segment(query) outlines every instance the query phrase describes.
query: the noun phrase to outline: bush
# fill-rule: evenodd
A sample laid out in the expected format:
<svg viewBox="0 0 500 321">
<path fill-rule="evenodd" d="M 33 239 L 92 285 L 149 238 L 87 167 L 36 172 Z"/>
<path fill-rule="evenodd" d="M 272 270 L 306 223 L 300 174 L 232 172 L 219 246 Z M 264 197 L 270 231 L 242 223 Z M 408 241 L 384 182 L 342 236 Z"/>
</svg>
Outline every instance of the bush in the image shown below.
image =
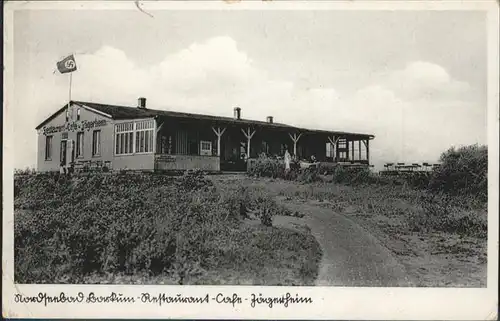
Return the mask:
<svg viewBox="0 0 500 321">
<path fill-rule="evenodd" d="M 232 210 L 208 181 L 198 174 L 189 174 L 179 179 L 155 174 L 131 174 L 113 175 L 97 173 L 70 177 L 63 175 L 35 175 L 15 177 L 15 250 L 16 282 L 79 282 L 84 276 L 92 273 L 121 272 L 130 274 L 142 271 L 153 274 L 174 270 L 182 283 L 187 274 L 206 267 L 211 255 L 205 246 L 211 238 L 229 226 Z"/>
<path fill-rule="evenodd" d="M 292 163 L 290 171 L 285 171 L 284 161 L 263 157 L 256 159 L 251 159 L 247 168 L 248 175 L 256 177 L 263 177 L 278 178 L 306 183 L 311 183 L 321 181 L 321 175 L 332 175 L 332 181 L 336 183 L 350 183 L 355 184 L 370 183 L 374 183 L 375 179 L 369 168 L 352 168 L 330 163 L 321 163 L 317 166 L 313 166 L 306 168 L 300 168 L 297 163 Z"/>
<path fill-rule="evenodd" d="M 266 157 L 260 157 L 256 159 L 249 159 L 249 163 L 247 169 L 247 173 L 251 176 L 258 177 L 285 178 L 285 166 L 284 162 L 279 160 Z"/>
<path fill-rule="evenodd" d="M 321 163 L 317 169 L 315 169 L 317 178 L 320 175 L 327 175 L 331 177 L 330 181 L 335 183 L 354 184 L 352 185 L 365 184 L 371 184 L 380 183 L 378 177 L 379 176 L 374 175 L 368 167 L 350 167 L 337 164 L 327 163 Z"/>
<path fill-rule="evenodd" d="M 456 233 L 460 235 L 474 236 L 482 238 L 486 238 L 487 232 L 487 213 L 485 210 L 475 211 L 468 210 L 459 204 L 456 203 L 456 199 L 452 196 L 445 193 L 431 195 L 425 194 L 419 200 L 423 211 L 410 212 L 409 223 L 410 230 L 421 232 L 438 231 L 450 233 Z"/>
<path fill-rule="evenodd" d="M 330 182 L 356 185 L 361 184 L 372 184 L 379 183 L 377 178 L 368 167 L 349 167 L 336 164 L 329 164 L 323 163 L 319 166 L 306 169 L 301 171 L 302 176 L 299 175 L 299 180 L 303 182 L 314 182 L 320 180 L 320 175 L 327 175 L 331 176 Z"/>
<path fill-rule="evenodd" d="M 80 283 L 95 275 L 144 275 L 155 276 L 167 274 L 181 284 L 185 284 L 194 275 L 203 274 L 217 263 L 229 260 L 226 250 L 214 250 L 214 240 L 231 244 L 231 235 L 240 231 L 242 220 L 253 212 L 264 226 L 271 227 L 273 215 L 296 215 L 280 205 L 263 189 L 245 187 L 216 189 L 210 180 L 206 179 L 200 171 L 186 173 L 181 178 L 152 173 L 137 174 L 124 172 L 116 174 L 104 173 L 90 173 L 70 176 L 59 174 L 16 175 L 13 183 L 16 187 L 15 200 L 15 281 L 21 283 Z"/>
<path fill-rule="evenodd" d="M 36 170 L 33 168 L 27 167 L 24 169 L 15 169 L 14 172 L 15 175 L 32 175 L 36 173 Z"/>
<path fill-rule="evenodd" d="M 294 180 L 304 183 L 311 183 L 319 181 L 319 171 L 317 167 L 311 167 L 307 168 L 304 168 L 299 170 L 295 179 Z"/>
<path fill-rule="evenodd" d="M 453 195 L 474 195 L 483 201 L 487 201 L 487 195 L 488 187 L 487 179 L 488 155 L 486 146 L 472 145 L 461 147 L 457 149 L 453 147 L 441 155 L 440 160 L 441 164 L 433 173 L 429 185 L 429 189 L 433 191 L 444 192 Z"/>
<path fill-rule="evenodd" d="M 432 173 L 433 172 L 413 172 L 415 173 L 410 173 L 404 177 L 405 182 L 414 187 L 418 189 L 427 189 L 429 185 Z"/>
<path fill-rule="evenodd" d="M 311 183 L 321 181 L 329 181 L 334 183 L 351 184 L 407 185 L 420 189 L 427 189 L 433 192 L 441 192 L 457 196 L 475 196 L 479 200 L 483 202 L 487 201 L 487 167 L 488 163 L 486 146 L 472 145 L 459 148 L 451 148 L 440 156 L 441 165 L 430 172 L 410 172 L 393 177 L 374 175 L 368 167 L 349 167 L 331 163 L 321 163 L 316 167 L 302 169 L 295 163 L 291 164 L 291 170 L 285 171 L 283 161 L 264 157 L 249 160 L 248 172 L 249 176 L 278 178 L 305 183 Z"/>
</svg>

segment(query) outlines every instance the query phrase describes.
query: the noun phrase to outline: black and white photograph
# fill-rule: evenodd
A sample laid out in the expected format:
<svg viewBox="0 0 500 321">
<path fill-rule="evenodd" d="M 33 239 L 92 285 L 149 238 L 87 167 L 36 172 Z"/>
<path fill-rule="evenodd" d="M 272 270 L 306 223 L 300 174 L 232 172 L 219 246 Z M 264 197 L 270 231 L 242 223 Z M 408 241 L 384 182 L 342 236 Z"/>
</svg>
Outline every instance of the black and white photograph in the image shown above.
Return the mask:
<svg viewBox="0 0 500 321">
<path fill-rule="evenodd" d="M 16 315 L 30 315 L 30 310 L 58 317 L 58 304 L 79 292 L 73 286 L 83 286 L 86 302 L 120 302 L 118 288 L 133 291 L 128 302 L 153 300 L 140 289 L 155 289 L 181 301 L 179 292 L 215 287 L 228 290 L 207 295 L 207 302 L 243 304 L 247 298 L 234 299 L 238 289 L 259 289 L 248 302 L 265 303 L 256 317 L 290 302 L 288 311 L 318 309 L 323 319 L 336 304 L 327 295 L 371 297 L 373 304 L 404 297 L 418 290 L 421 300 L 432 300 L 435 309 L 470 309 L 471 314 L 457 315 L 421 310 L 428 318 L 476 316 L 496 320 L 498 273 L 498 41 L 498 2 L 478 0 L 473 7 L 457 2 L 451 10 L 416 1 L 406 8 L 403 0 L 383 5 L 351 3 L 275 1 L 165 2 L 73 2 L 58 6 L 58 2 L 11 4 L 5 26 L 4 171 L 4 241 L 3 280 L 9 284 L 9 300 Z M 105 306 L 66 306 L 62 315 L 96 313 Z M 50 304 L 33 305 L 40 291 L 51 292 Z M 470 302 L 463 298 L 446 305 L 454 293 L 463 294 L 480 293 Z M 132 307 L 113 305 L 115 315 L 126 316 Z M 343 306 L 341 316 L 358 313 L 355 306 Z M 229 308 L 216 316 L 238 315 Z M 154 315 L 173 315 L 165 307 Z M 102 300 L 88 298 L 103 292 Z M 376 317 L 383 309 L 372 307 Z M 396 312 L 383 318 L 400 318 Z"/>
</svg>

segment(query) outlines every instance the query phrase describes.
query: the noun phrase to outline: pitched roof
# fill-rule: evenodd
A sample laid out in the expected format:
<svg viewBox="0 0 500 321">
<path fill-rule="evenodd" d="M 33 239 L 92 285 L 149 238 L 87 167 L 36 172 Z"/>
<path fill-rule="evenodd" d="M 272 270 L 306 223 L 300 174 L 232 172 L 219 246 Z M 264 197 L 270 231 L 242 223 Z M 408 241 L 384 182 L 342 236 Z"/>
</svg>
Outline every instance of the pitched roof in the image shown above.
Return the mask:
<svg viewBox="0 0 500 321">
<path fill-rule="evenodd" d="M 150 108 L 141 108 L 125 106 L 121 106 L 86 102 L 76 101 L 74 102 L 80 105 L 87 106 L 91 108 L 110 115 L 114 119 L 130 119 L 145 118 L 159 116 L 178 118 L 193 119 L 237 123 L 243 123 L 267 125 L 278 127 L 294 127 L 285 124 L 277 123 L 269 123 L 261 121 L 241 119 L 237 120 L 231 117 L 227 117 L 201 114 L 188 113 L 173 111 L 149 109 Z"/>
<path fill-rule="evenodd" d="M 263 121 L 244 119 L 235 119 L 231 117 L 216 116 L 210 115 L 188 113 L 173 111 L 149 109 L 150 108 L 140 108 L 128 106 L 124 106 L 78 101 L 70 101 L 73 103 L 99 112 L 108 115 L 113 119 L 119 120 L 158 117 L 167 117 L 185 119 L 193 119 L 211 121 L 228 124 L 243 124 L 273 128 L 278 128 L 295 130 L 300 131 L 335 134 L 345 134 L 363 136 L 373 138 L 375 135 L 358 133 L 309 129 L 289 125 L 280 123 L 270 123 Z M 67 104 L 60 109 L 35 128 L 39 129 L 65 109 Z"/>
<path fill-rule="evenodd" d="M 50 116 L 47 118 L 35 128 L 38 130 L 39 129 L 47 123 L 53 119 L 68 107 L 67 106 L 66 103 L 64 106 L 59 109 Z"/>
</svg>

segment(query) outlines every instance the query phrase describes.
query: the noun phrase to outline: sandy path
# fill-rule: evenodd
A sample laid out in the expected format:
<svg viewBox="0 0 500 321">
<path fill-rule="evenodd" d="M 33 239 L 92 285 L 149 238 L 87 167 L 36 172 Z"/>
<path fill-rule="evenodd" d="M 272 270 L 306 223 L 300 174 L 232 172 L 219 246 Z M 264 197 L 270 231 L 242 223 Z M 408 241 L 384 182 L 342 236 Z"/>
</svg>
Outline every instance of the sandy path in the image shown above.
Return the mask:
<svg viewBox="0 0 500 321">
<path fill-rule="evenodd" d="M 388 249 L 382 246 L 378 240 L 367 231 L 349 219 L 328 209 L 309 204 L 287 201 L 280 199 L 278 201 L 292 210 L 296 210 L 305 214 L 304 219 L 321 246 L 323 253 L 319 274 L 316 284 L 320 286 L 378 286 L 382 287 L 401 286 L 413 286 L 404 268 L 393 256 Z"/>
</svg>

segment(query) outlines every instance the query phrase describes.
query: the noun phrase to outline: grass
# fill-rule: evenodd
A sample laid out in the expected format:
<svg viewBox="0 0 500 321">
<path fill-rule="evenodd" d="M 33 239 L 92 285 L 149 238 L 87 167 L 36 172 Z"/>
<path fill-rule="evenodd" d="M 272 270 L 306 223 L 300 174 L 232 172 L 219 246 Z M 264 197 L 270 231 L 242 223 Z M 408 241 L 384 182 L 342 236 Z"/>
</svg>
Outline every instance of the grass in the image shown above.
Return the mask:
<svg viewBox="0 0 500 321">
<path fill-rule="evenodd" d="M 256 171 L 254 177 L 213 176 L 210 181 L 192 174 L 180 179 L 158 175 L 117 175 L 76 177 L 69 179 L 55 175 L 44 177 L 24 170 L 15 180 L 15 278 L 18 283 L 96 283 L 312 285 L 317 275 L 321 252 L 318 244 L 308 230 L 277 224 L 273 218 L 293 217 L 300 218 L 304 214 L 288 210 L 274 201 L 277 196 L 290 201 L 300 200 L 345 215 L 362 226 L 392 252 L 418 286 L 453 286 L 482 287 L 486 286 L 487 240 L 486 179 L 484 150 L 476 147 L 459 151 L 451 150 L 443 158 L 442 175 L 434 177 L 430 189 L 374 176 L 365 171 L 353 173 L 337 168 L 328 176 L 315 171 L 305 171 L 279 179 L 280 168 L 263 161 L 262 172 Z M 481 174 L 471 178 L 464 174 L 448 175 L 455 173 L 467 173 L 476 166 Z M 451 176 L 457 184 L 449 186 Z"/>
<path fill-rule="evenodd" d="M 244 224 L 238 228 L 229 230 L 224 234 L 218 235 L 209 245 L 218 259 L 213 261 L 210 268 L 199 273 L 191 275 L 185 280 L 184 284 L 197 285 L 232 285 L 309 286 L 313 285 L 317 276 L 319 260 L 321 253 L 318 243 L 309 235 L 288 230 L 260 225 L 248 225 Z M 146 273 L 137 273 L 133 275 L 128 275 L 121 273 L 95 273 L 86 276 L 84 283 L 105 284 L 165 284 L 174 285 L 178 284 L 178 278 L 168 273 L 153 276 Z"/>
<path fill-rule="evenodd" d="M 242 189 L 231 190 L 219 188 L 200 175 L 195 174 L 177 178 L 150 174 L 60 176 L 27 174 L 15 177 L 15 283 L 196 284 L 312 285 L 317 275 L 321 251 L 318 243 L 307 230 L 293 230 L 272 226 L 273 216 L 294 214 L 286 211 L 264 193 Z"/>
<path fill-rule="evenodd" d="M 198 284 L 243 284 L 276 285 L 313 285 L 317 275 L 319 259 L 321 255 L 319 246 L 315 239 L 301 233 L 273 227 L 266 227 L 259 225 L 247 225 L 238 230 L 231 230 L 229 238 L 234 242 L 228 243 L 224 241 L 229 237 L 220 236 L 213 244 L 213 251 L 222 251 L 227 260 L 218 262 L 215 276 L 200 279 Z M 231 277 L 231 283 L 216 275 L 226 273 L 239 269 L 239 274 Z M 271 245 L 273 249 L 269 250 Z"/>
<path fill-rule="evenodd" d="M 406 185 L 376 184 L 361 184 L 355 185 L 328 183 L 314 183 L 302 184 L 285 180 L 247 177 L 248 178 L 228 179 L 218 183 L 229 188 L 235 188 L 242 185 L 250 189 L 258 190 L 270 197 L 281 197 L 288 201 L 297 200 L 328 208 L 336 212 L 347 216 L 362 226 L 379 240 L 384 246 L 390 250 L 416 282 L 417 286 L 449 286 L 482 287 L 486 286 L 487 241 L 487 215 L 486 204 L 472 197 L 454 196 L 433 193 Z"/>
</svg>

